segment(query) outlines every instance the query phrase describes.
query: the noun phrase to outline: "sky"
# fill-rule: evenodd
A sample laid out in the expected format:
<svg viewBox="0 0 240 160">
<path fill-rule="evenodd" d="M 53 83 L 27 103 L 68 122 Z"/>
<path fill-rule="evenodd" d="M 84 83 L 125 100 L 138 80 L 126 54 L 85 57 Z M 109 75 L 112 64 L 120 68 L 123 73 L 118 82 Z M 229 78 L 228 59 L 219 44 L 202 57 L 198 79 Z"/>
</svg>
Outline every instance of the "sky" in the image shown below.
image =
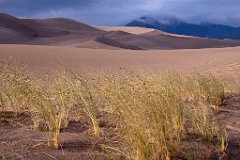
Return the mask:
<svg viewBox="0 0 240 160">
<path fill-rule="evenodd" d="M 62 17 L 75 19 L 92 25 L 123 25 L 136 18 L 144 16 L 148 16 L 169 15 L 177 17 L 188 22 L 197 23 L 206 22 L 223 24 L 236 26 L 240 26 L 240 0 L 0 0 L 0 12 L 8 13 L 18 17 L 37 18 Z"/>
</svg>

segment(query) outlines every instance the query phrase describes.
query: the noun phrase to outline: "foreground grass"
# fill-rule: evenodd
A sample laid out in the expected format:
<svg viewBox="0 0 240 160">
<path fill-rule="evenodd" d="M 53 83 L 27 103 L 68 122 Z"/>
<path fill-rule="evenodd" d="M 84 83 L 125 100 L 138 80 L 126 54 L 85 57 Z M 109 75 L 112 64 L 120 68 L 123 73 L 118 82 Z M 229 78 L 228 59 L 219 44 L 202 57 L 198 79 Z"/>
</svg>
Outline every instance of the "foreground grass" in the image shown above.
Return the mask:
<svg viewBox="0 0 240 160">
<path fill-rule="evenodd" d="M 49 147 L 58 149 L 61 142 L 60 138 L 61 128 L 67 128 L 70 120 L 75 119 L 80 116 L 84 116 L 91 124 L 92 128 L 92 135 L 98 138 L 104 137 L 104 132 L 101 132 L 97 116 L 101 112 L 105 112 L 116 117 L 116 126 L 114 129 L 118 135 L 121 146 L 102 145 L 102 150 L 108 154 L 113 159 L 119 158 L 140 160 L 175 159 L 185 158 L 186 159 L 193 159 L 210 158 L 213 153 L 221 157 L 226 149 L 226 136 L 224 127 L 213 120 L 213 114 L 218 111 L 224 97 L 225 91 L 225 85 L 222 81 L 210 74 L 204 75 L 196 73 L 183 76 L 177 73 L 171 72 L 167 72 L 159 77 L 155 77 L 148 75 L 135 75 L 131 73 L 123 73 L 116 75 L 107 75 L 88 78 L 82 77 L 67 71 L 62 71 L 52 76 L 41 79 L 37 79 L 16 67 L 10 66 L 3 66 L 0 72 L 0 107 L 1 111 L 12 111 L 17 114 L 28 112 L 30 113 L 34 130 L 44 129 L 48 141 L 47 143 Z M 204 143 L 205 147 L 201 150 L 195 145 L 190 146 L 185 143 L 189 135 L 199 143 Z"/>
</svg>

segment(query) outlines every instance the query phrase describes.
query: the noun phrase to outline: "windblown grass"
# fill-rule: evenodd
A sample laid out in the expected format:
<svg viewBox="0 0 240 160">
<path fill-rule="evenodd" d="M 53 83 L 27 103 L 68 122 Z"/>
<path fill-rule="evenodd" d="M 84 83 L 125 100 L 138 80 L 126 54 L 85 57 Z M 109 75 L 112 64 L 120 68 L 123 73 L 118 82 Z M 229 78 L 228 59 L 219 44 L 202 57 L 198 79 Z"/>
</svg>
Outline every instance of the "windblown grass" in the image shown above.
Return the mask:
<svg viewBox="0 0 240 160">
<path fill-rule="evenodd" d="M 45 130 L 47 134 L 48 144 L 49 147 L 58 148 L 59 146 L 60 132 L 61 128 L 67 128 L 70 118 L 70 116 L 83 113 L 88 117 L 92 123 L 94 134 L 99 137 L 100 131 L 96 117 L 96 108 L 91 92 L 87 87 L 88 87 L 83 80 L 77 78 L 76 76 L 65 71 L 58 73 L 54 76 L 48 77 L 44 79 L 36 79 L 30 78 L 30 76 L 23 71 L 13 66 L 4 66 L 1 71 L 0 78 L 1 78 L 0 87 L 0 105 L 3 110 L 12 111 L 17 114 L 25 112 L 29 112 L 31 114 L 33 123 L 33 127 L 36 131 L 40 127 Z"/>
<path fill-rule="evenodd" d="M 16 113 L 24 112 L 28 108 L 29 98 L 33 93 L 32 92 L 32 87 L 33 87 L 31 83 L 32 79 L 29 75 L 25 74 L 23 70 L 18 69 L 17 67 L 11 66 L 3 66 L 0 71 L 0 77 L 1 81 L 0 86 L 1 93 L 0 94 L 0 106 L 5 109 L 14 111 Z"/>
<path fill-rule="evenodd" d="M 215 126 L 212 117 L 213 111 L 211 105 L 219 105 L 223 97 L 224 91 L 223 83 L 214 78 L 213 76 L 196 74 L 184 78 L 175 73 L 167 73 L 160 78 L 154 78 L 150 76 L 143 76 L 123 75 L 116 77 L 106 79 L 105 83 L 107 84 L 104 89 L 107 105 L 121 118 L 121 132 L 125 141 L 126 146 L 125 151 L 130 159 L 170 159 L 173 157 L 177 157 L 182 152 L 181 144 L 184 139 L 191 130 L 195 134 L 199 135 L 208 142 L 211 143 L 214 137 L 218 135 L 218 140 L 225 141 L 223 134 L 219 128 Z"/>
<path fill-rule="evenodd" d="M 240 73 L 238 73 L 236 78 L 237 90 L 240 94 Z"/>
<path fill-rule="evenodd" d="M 49 147 L 59 148 L 61 128 L 67 128 L 70 120 L 75 116 L 84 114 L 87 119 L 91 122 L 93 134 L 97 137 L 101 137 L 101 132 L 97 116 L 102 109 L 110 114 L 117 115 L 119 121 L 115 130 L 119 135 L 122 146 L 118 148 L 110 146 L 104 148 L 116 155 L 123 155 L 126 159 L 149 160 L 183 158 L 188 158 L 193 152 L 198 154 L 197 149 L 189 151 L 184 145 L 186 140 L 189 135 L 197 135 L 197 138 L 211 146 L 215 146 L 215 141 L 220 143 L 214 151 L 222 154 L 226 148 L 225 128 L 213 120 L 213 115 L 221 104 L 225 93 L 223 80 L 222 81 L 210 74 L 206 75 L 196 73 L 185 76 L 172 72 L 167 72 L 159 77 L 155 77 L 148 75 L 135 75 L 131 73 L 126 73 L 110 76 L 96 77 L 93 79 L 81 77 L 75 74 L 63 71 L 53 76 L 43 79 L 35 79 L 15 67 L 5 67 L 1 69 L 0 79 L 0 106 L 2 110 L 9 110 L 19 113 L 28 111 L 32 116 L 33 126 L 36 130 L 42 127 L 46 132 Z M 205 158 L 210 158 L 207 154 Z"/>
</svg>

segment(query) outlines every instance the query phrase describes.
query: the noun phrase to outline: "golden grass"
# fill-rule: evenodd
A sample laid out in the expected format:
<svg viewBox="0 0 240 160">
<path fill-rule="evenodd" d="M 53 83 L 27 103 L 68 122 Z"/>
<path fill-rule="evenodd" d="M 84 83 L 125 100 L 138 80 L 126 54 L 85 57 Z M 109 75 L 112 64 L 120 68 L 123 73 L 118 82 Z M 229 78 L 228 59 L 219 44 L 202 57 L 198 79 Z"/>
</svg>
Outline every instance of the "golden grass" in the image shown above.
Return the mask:
<svg viewBox="0 0 240 160">
<path fill-rule="evenodd" d="M 237 90 L 240 94 L 240 73 L 238 73 L 236 78 Z"/>
<path fill-rule="evenodd" d="M 2 67 L 0 72 L 1 72 L 0 76 L 1 82 L 0 86 L 1 92 L 0 94 L 1 98 L 0 97 L 1 105 L 5 109 L 9 109 L 17 113 L 24 112 L 25 108 L 26 110 L 28 106 L 28 99 L 29 97 L 32 93 L 31 83 L 31 78 L 20 70 L 15 67 L 11 66 L 13 67 L 3 66 L 5 67 Z"/>
<path fill-rule="evenodd" d="M 24 71 L 12 66 L 4 66 L 1 70 L 0 79 L 1 77 L 0 88 L 1 89 L 0 96 L 0 107 L 4 110 L 9 110 L 14 112 L 17 114 L 25 112 L 30 112 L 32 119 L 33 123 L 33 127 L 35 130 L 40 126 L 46 131 L 48 140 L 48 147 L 58 148 L 59 146 L 60 132 L 61 128 L 68 127 L 69 118 L 70 114 L 74 112 L 79 113 L 84 112 L 88 116 L 91 121 L 93 125 L 94 134 L 99 137 L 100 133 L 100 130 L 98 126 L 98 122 L 96 118 L 96 107 L 92 96 L 90 91 L 87 87 L 87 84 L 73 75 L 64 71 L 58 73 L 54 76 L 43 79 L 33 79 Z"/>
<path fill-rule="evenodd" d="M 92 79 L 80 77 L 75 74 L 63 71 L 53 76 L 43 79 L 35 79 L 15 67 L 5 67 L 1 69 L 0 96 L 0 105 L 2 109 L 7 109 L 19 113 L 27 111 L 31 113 L 34 128 L 43 127 L 46 131 L 49 147 L 59 148 L 60 140 L 60 129 L 68 126 L 70 118 L 77 115 L 84 114 L 91 122 L 94 135 L 98 137 L 102 135 L 97 117 L 100 110 L 104 110 L 119 117 L 119 122 L 116 131 L 119 135 L 123 144 L 122 148 L 116 148 L 109 146 L 104 148 L 114 153 L 124 155 L 126 159 L 147 160 L 152 160 L 163 159 L 167 160 L 184 155 L 187 157 L 198 149 L 191 151 L 184 149 L 184 141 L 189 134 L 194 134 L 207 143 L 212 144 L 215 138 L 219 143 L 219 153 L 226 149 L 226 135 L 224 127 L 213 120 L 213 114 L 222 102 L 225 93 L 223 80 L 222 81 L 210 74 L 206 75 L 196 73 L 185 76 L 172 72 L 167 72 L 159 77 L 155 77 L 148 75 L 135 75 L 131 73 L 126 73 L 110 76 L 96 77 Z"/>
<path fill-rule="evenodd" d="M 186 77 L 182 77 L 178 73 L 167 73 L 160 78 L 154 78 L 150 76 L 145 76 L 121 75 L 117 77 L 106 78 L 103 90 L 106 97 L 106 103 L 114 113 L 119 115 L 121 120 L 121 133 L 124 133 L 123 136 L 127 145 L 125 152 L 127 152 L 130 159 L 171 159 L 171 157 L 177 156 L 181 150 L 181 142 L 190 130 L 210 142 L 212 141 L 214 136 L 219 136 L 219 141 L 225 141 L 224 137 L 219 128 L 215 126 L 212 117 L 212 105 L 220 105 L 224 94 L 224 88 L 223 83 L 212 76 L 196 74 Z M 187 123 L 189 127 L 185 127 Z"/>
</svg>

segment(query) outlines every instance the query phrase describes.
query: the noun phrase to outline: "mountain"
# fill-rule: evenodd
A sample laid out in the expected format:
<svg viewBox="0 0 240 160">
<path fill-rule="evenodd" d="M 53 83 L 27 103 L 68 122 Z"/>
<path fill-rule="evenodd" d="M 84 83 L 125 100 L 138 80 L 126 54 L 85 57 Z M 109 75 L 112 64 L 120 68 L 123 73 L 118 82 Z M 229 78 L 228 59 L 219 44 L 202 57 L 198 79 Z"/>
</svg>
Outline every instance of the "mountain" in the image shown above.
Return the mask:
<svg viewBox="0 0 240 160">
<path fill-rule="evenodd" d="M 188 49 L 211 48 L 216 48 L 240 46 L 240 41 L 234 40 L 217 40 L 200 38 L 171 34 L 159 30 L 137 27 L 94 27 L 74 20 L 63 18 L 37 19 L 24 19 L 1 13 L 0 14 L 0 44 L 18 44 L 39 45 L 62 46 L 67 46 L 83 48 L 120 49 L 143 50 L 163 49 L 167 50 L 176 49 Z M 163 23 L 168 24 L 173 23 L 182 23 L 177 20 L 172 18 L 170 22 L 167 18 Z"/>
<path fill-rule="evenodd" d="M 163 31 L 174 34 L 186 35 L 191 36 L 204 38 L 217 39 L 229 39 L 240 40 L 240 27 L 235 27 L 224 25 L 207 23 L 195 24 L 189 23 L 172 16 L 160 16 L 160 18 L 144 17 L 134 20 L 126 25 L 127 26 L 135 26 L 151 28 L 157 29 Z"/>
</svg>

